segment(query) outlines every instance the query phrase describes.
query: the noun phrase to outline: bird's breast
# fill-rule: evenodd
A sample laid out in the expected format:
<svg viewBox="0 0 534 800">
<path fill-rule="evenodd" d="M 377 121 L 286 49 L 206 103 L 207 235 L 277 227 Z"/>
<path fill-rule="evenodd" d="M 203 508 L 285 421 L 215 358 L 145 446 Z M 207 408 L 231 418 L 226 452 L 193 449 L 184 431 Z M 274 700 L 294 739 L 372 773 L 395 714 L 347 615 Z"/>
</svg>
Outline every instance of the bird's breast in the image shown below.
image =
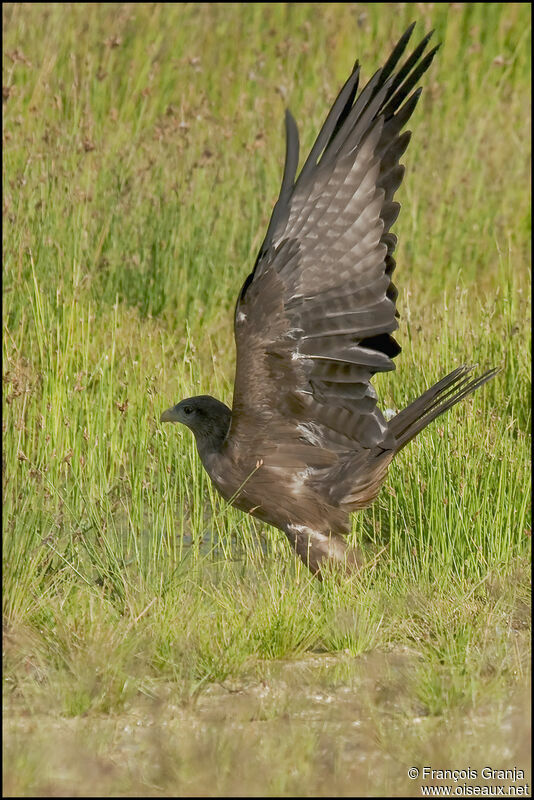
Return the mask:
<svg viewBox="0 0 534 800">
<path fill-rule="evenodd" d="M 214 454 L 208 459 L 204 460 L 204 465 L 216 489 L 223 498 L 239 509 L 245 511 L 274 526 L 285 530 L 288 524 L 313 524 L 319 529 L 329 528 L 327 503 L 319 498 L 308 482 L 313 469 L 307 468 L 289 470 L 285 467 L 265 462 L 260 458 L 236 460 L 227 455 Z"/>
</svg>

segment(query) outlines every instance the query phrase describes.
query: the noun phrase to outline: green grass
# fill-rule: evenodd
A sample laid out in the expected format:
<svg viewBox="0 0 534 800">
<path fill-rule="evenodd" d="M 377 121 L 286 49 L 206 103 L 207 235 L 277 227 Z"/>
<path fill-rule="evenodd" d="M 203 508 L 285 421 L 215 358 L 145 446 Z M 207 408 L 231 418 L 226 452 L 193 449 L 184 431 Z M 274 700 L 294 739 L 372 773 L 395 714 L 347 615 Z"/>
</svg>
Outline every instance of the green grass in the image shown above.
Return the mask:
<svg viewBox="0 0 534 800">
<path fill-rule="evenodd" d="M 420 784 L 406 779 L 409 765 L 527 767 L 526 725 L 529 649 L 530 308 L 529 303 L 530 15 L 526 4 L 8 4 L 4 4 L 4 268 L 3 405 L 5 794 L 17 795 L 226 794 L 418 794 Z M 383 407 L 401 408 L 445 373 L 465 361 L 503 368 L 496 378 L 429 428 L 398 455 L 376 504 L 354 518 L 353 537 L 366 555 L 367 567 L 349 582 L 332 576 L 319 585 L 295 559 L 281 534 L 225 505 L 210 486 L 187 431 L 158 424 L 160 411 L 189 394 L 210 393 L 231 404 L 234 367 L 232 308 L 264 234 L 282 175 L 284 107 L 289 106 L 298 119 L 304 156 L 356 56 L 368 78 L 412 19 L 442 42 L 413 121 L 396 232 L 401 346 L 396 372 L 375 380 Z"/>
</svg>

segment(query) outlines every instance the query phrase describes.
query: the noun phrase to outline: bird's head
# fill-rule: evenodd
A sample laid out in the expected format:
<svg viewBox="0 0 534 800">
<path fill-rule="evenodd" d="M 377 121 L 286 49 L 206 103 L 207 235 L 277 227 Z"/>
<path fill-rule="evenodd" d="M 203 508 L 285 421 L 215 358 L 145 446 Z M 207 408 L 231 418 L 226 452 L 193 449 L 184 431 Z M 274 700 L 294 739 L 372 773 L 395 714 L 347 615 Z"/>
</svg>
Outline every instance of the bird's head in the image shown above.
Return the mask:
<svg viewBox="0 0 534 800">
<path fill-rule="evenodd" d="M 219 449 L 229 429 L 231 417 L 231 410 L 223 403 L 208 395 L 203 395 L 185 399 L 162 413 L 160 418 L 161 422 L 178 422 L 184 424 L 194 433 L 199 451 L 206 449 Z"/>
</svg>

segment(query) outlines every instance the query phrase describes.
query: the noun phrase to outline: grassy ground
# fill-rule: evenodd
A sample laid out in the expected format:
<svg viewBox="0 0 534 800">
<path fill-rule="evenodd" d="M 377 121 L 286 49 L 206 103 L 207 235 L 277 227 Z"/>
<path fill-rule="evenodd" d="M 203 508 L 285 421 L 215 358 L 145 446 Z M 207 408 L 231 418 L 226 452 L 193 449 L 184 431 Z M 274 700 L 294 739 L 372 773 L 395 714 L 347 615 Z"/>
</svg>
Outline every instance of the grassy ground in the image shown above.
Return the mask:
<svg viewBox="0 0 534 800">
<path fill-rule="evenodd" d="M 527 4 L 8 4 L 4 4 L 4 449 L 4 792 L 9 795 L 420 795 L 420 782 L 407 779 L 407 768 L 528 768 L 529 561 L 529 154 L 530 17 Z M 370 76 L 412 19 L 443 42 L 415 116 L 396 226 L 401 346 L 396 372 L 376 381 L 384 406 L 400 408 L 431 383 L 464 361 L 503 368 L 495 380 L 432 426 L 400 454 L 375 505 L 354 519 L 354 535 L 369 563 L 355 580 L 316 582 L 296 563 L 280 534 L 225 506 L 212 492 L 188 432 L 158 424 L 159 412 L 188 394 L 208 392 L 231 402 L 234 358 L 232 308 L 264 233 L 281 178 L 283 109 L 289 105 L 298 119 L 305 152 L 356 56 Z"/>
</svg>

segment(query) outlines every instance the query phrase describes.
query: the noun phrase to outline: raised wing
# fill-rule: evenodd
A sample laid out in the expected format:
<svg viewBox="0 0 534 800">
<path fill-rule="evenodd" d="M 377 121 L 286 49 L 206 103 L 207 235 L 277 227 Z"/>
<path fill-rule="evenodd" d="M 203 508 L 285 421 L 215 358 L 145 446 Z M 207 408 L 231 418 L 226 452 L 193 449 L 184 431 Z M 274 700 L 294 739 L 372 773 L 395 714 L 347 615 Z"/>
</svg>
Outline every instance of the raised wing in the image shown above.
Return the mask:
<svg viewBox="0 0 534 800">
<path fill-rule="evenodd" d="M 376 395 L 370 381 L 373 374 L 394 369 L 393 359 L 401 350 L 391 335 L 397 327 L 395 301 L 398 294 L 392 282 L 396 237 L 389 231 L 401 207 L 392 199 L 405 171 L 398 161 L 409 143 L 410 132 L 400 133 L 416 106 L 421 90 L 411 91 L 430 64 L 437 48 L 422 57 L 431 34 L 425 37 L 401 67 L 396 69 L 413 29 L 413 24 L 398 42 L 388 60 L 357 96 L 359 73 L 358 63 L 340 92 L 296 181 L 299 145 L 296 125 L 290 113 L 286 113 L 287 152 L 281 191 L 254 268 L 244 284 L 237 302 L 235 316 L 237 363 L 230 439 L 253 447 L 252 439 L 282 443 L 279 434 L 340 454 L 378 448 L 393 449 L 396 442 L 376 404 Z"/>
</svg>

